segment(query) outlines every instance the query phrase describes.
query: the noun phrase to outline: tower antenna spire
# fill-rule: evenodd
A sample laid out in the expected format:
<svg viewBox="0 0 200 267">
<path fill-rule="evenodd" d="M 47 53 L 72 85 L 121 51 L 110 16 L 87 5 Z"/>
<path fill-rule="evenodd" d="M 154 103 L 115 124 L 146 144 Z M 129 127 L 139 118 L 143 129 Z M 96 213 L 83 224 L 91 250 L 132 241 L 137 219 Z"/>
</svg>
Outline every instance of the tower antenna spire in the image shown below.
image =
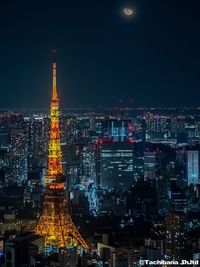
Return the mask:
<svg viewBox="0 0 200 267">
<path fill-rule="evenodd" d="M 52 49 L 52 56 L 53 62 L 56 62 L 56 49 Z"/>
<path fill-rule="evenodd" d="M 57 81 L 56 77 L 57 73 L 56 68 L 56 51 L 54 48 L 52 52 L 53 56 L 53 67 L 52 65 L 53 69 L 53 83 L 52 87 L 53 87 L 52 99 L 56 99 L 58 98 L 57 89 Z"/>
</svg>

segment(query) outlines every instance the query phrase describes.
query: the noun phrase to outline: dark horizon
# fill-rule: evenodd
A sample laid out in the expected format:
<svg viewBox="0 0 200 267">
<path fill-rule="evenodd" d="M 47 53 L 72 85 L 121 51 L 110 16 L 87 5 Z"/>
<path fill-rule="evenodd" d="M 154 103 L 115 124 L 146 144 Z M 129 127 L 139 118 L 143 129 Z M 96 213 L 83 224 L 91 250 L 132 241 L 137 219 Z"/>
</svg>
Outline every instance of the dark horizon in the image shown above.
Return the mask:
<svg viewBox="0 0 200 267">
<path fill-rule="evenodd" d="M 200 51 L 200 38 L 198 32 L 200 25 L 200 3 L 194 0 L 178 1 L 165 1 L 151 0 L 107 1 L 95 2 L 90 0 L 86 3 L 79 0 L 74 3 L 68 3 L 48 1 L 31 1 L 27 2 L 23 0 L 17 3 L 13 1 L 1 3 L 2 14 L 0 19 L 1 25 L 1 47 L 0 108 L 31 108 L 36 107 L 40 108 L 49 106 L 51 93 L 51 52 L 54 47 L 57 52 L 58 78 L 58 91 L 62 107 L 79 106 L 116 106 L 120 99 L 132 100 L 135 107 L 143 106 L 198 106 L 200 97 L 200 80 L 199 73 Z M 125 17 L 122 13 L 122 9 L 127 6 L 135 9 L 136 15 L 130 18 Z"/>
</svg>

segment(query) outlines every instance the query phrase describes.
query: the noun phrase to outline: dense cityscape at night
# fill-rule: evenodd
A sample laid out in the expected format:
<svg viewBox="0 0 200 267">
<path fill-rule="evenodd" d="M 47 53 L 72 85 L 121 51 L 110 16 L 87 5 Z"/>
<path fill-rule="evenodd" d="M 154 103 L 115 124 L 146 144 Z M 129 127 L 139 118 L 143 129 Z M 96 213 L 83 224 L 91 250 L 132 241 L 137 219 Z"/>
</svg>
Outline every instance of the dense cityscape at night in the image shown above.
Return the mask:
<svg viewBox="0 0 200 267">
<path fill-rule="evenodd" d="M 137 109 L 125 107 L 119 109 L 89 110 L 78 109 L 62 112 L 60 116 L 60 124 L 63 174 L 66 178 L 66 195 L 68 212 L 89 249 L 79 253 L 72 244 L 66 248 L 66 252 L 55 247 L 47 247 L 45 252 L 45 242 L 42 236 L 34 233 L 41 213 L 47 168 L 50 121 L 50 114 L 40 111 L 28 111 L 24 113 L 8 111 L 1 112 L 0 123 L 0 153 L 1 161 L 0 170 L 1 196 L 0 206 L 1 222 L 0 226 L 1 240 L 1 255 L 2 263 L 5 259 L 7 266 L 23 266 L 13 264 L 10 254 L 18 261 L 26 266 L 140 266 L 141 259 L 152 260 L 195 260 L 199 259 L 200 222 L 199 218 L 200 208 L 200 187 L 199 182 L 200 164 L 200 112 L 199 108 L 169 108 L 163 109 L 145 108 Z"/>
<path fill-rule="evenodd" d="M 1 24 L 0 107 L 0 267 L 133 267 L 154 266 L 158 267 L 177 266 L 200 266 L 200 89 L 199 69 L 200 55 L 199 51 L 200 3 L 194 0 L 176 1 L 141 0 L 77 1 L 18 1 L 2 2 Z"/>
</svg>

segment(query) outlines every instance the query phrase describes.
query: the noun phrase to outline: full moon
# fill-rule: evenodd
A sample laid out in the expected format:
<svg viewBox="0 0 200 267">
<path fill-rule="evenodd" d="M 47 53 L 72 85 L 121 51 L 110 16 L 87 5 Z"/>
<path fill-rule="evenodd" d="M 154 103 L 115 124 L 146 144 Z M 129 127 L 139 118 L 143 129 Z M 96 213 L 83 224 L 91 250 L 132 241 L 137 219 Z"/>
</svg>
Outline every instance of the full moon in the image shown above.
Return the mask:
<svg viewBox="0 0 200 267">
<path fill-rule="evenodd" d="M 123 9 L 124 14 L 127 16 L 133 16 L 135 12 L 134 11 L 133 9 L 127 7 Z"/>
</svg>

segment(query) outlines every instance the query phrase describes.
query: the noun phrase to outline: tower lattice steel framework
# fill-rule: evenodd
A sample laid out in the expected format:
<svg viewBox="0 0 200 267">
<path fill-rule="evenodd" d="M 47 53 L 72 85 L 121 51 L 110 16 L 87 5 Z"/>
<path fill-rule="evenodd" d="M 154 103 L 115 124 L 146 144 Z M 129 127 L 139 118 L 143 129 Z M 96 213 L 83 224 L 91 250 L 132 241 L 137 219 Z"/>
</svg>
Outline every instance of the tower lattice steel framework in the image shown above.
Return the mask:
<svg viewBox="0 0 200 267">
<path fill-rule="evenodd" d="M 76 228 L 67 209 L 67 201 L 65 187 L 65 177 L 63 176 L 62 165 L 62 156 L 60 140 L 59 113 L 59 100 L 57 92 L 56 75 L 56 64 L 54 60 L 53 65 L 53 90 L 51 102 L 50 115 L 50 136 L 48 156 L 48 165 L 47 174 L 45 177 L 45 190 L 43 202 L 43 207 L 42 212 L 35 230 L 36 234 L 44 236 L 45 240 L 45 247 L 65 248 L 71 246 L 80 246 L 84 248 L 88 249 L 88 246 Z"/>
</svg>

